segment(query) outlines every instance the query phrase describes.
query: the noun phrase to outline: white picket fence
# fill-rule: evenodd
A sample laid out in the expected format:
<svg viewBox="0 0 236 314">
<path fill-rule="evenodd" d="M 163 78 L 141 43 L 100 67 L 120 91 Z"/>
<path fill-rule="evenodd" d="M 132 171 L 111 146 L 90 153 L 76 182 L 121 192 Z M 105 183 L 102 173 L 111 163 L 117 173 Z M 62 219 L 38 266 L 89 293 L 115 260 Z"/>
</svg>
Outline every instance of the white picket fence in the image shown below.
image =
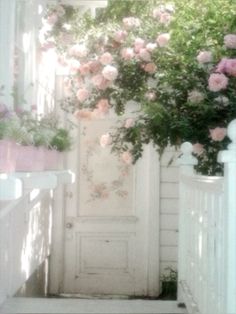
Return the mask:
<svg viewBox="0 0 236 314">
<path fill-rule="evenodd" d="M 228 135 L 232 142 L 228 147 L 228 150 L 220 152 L 218 156 L 218 161 L 224 163 L 224 177 L 212 177 L 196 175 L 194 170 L 197 160 L 192 154 L 192 145 L 189 143 L 184 143 L 181 148 L 182 154 L 179 161 L 180 169 L 180 205 L 179 228 L 179 265 L 178 296 L 179 302 L 185 302 L 189 313 L 210 314 L 236 314 L 236 120 L 233 120 L 228 127 Z"/>
</svg>

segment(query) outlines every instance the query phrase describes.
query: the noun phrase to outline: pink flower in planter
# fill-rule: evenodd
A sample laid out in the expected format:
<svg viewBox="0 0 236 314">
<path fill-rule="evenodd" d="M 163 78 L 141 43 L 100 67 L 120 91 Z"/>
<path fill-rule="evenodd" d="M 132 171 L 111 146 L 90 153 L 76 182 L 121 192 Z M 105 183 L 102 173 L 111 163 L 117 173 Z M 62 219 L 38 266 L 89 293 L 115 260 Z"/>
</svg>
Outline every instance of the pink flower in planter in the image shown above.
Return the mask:
<svg viewBox="0 0 236 314">
<path fill-rule="evenodd" d="M 113 81 L 117 78 L 118 74 L 118 71 L 116 67 L 110 65 L 106 65 L 103 70 L 102 73 L 105 79 L 107 79 L 109 81 Z"/>
<path fill-rule="evenodd" d="M 120 30 L 118 31 L 114 34 L 114 37 L 113 37 L 116 42 L 119 43 L 123 43 L 125 40 L 127 36 L 127 32 L 125 31 Z"/>
<path fill-rule="evenodd" d="M 128 129 L 129 128 L 133 127 L 135 124 L 135 123 L 134 119 L 130 118 L 129 118 L 127 119 L 126 120 L 124 126 L 124 127 Z"/>
<path fill-rule="evenodd" d="M 88 90 L 84 88 L 82 88 L 78 90 L 76 94 L 76 96 L 79 101 L 80 103 L 81 101 L 81 103 L 85 101 L 89 98 L 90 94 Z"/>
<path fill-rule="evenodd" d="M 204 151 L 204 147 L 203 145 L 199 143 L 195 143 L 193 146 L 193 153 L 197 155 L 198 156 L 200 156 Z"/>
<path fill-rule="evenodd" d="M 113 56 L 108 52 L 106 52 L 102 55 L 101 56 L 99 60 L 103 65 L 107 65 L 112 63 L 113 59 Z"/>
<path fill-rule="evenodd" d="M 232 49 L 236 49 L 236 35 L 234 34 L 229 34 L 225 36 L 224 39 L 224 43 L 226 47 Z"/>
<path fill-rule="evenodd" d="M 102 99 L 97 103 L 96 108 L 97 108 L 99 112 L 104 114 L 108 113 L 109 109 L 110 109 L 110 105 L 107 99 Z"/>
<path fill-rule="evenodd" d="M 137 54 L 140 50 L 141 49 L 145 47 L 145 41 L 141 38 L 136 38 L 134 44 L 134 49 Z"/>
<path fill-rule="evenodd" d="M 105 134 L 100 137 L 100 145 L 103 149 L 104 148 L 111 144 L 112 143 L 112 139 L 109 133 L 107 133 Z"/>
<path fill-rule="evenodd" d="M 208 87 L 210 91 L 217 92 L 223 89 L 226 89 L 228 84 L 228 79 L 224 74 L 220 73 L 215 73 L 211 74 L 208 80 Z"/>
<path fill-rule="evenodd" d="M 137 18 L 131 17 L 127 17 L 123 19 L 123 23 L 125 28 L 128 30 L 129 30 L 139 27 L 141 24 L 139 19 Z"/>
<path fill-rule="evenodd" d="M 128 61 L 133 59 L 135 55 L 134 52 L 135 51 L 131 48 L 123 48 L 121 52 L 121 56 L 123 59 Z"/>
<path fill-rule="evenodd" d="M 212 58 L 212 53 L 209 51 L 201 51 L 198 55 L 197 57 L 197 61 L 201 64 L 212 62 L 213 56 Z"/>
<path fill-rule="evenodd" d="M 141 48 L 143 49 L 140 49 L 138 56 L 144 61 L 148 62 L 151 61 L 151 56 L 147 49 L 145 48 Z"/>
<path fill-rule="evenodd" d="M 153 63 L 147 63 L 144 67 L 144 71 L 151 74 L 155 73 L 157 69 L 156 65 Z"/>
<path fill-rule="evenodd" d="M 225 137 L 227 133 L 227 129 L 225 128 L 217 127 L 213 129 L 210 129 L 210 136 L 213 141 L 219 141 L 219 142 L 223 140 Z"/>
<path fill-rule="evenodd" d="M 170 34 L 168 33 L 162 33 L 164 34 L 160 34 L 157 38 L 156 41 L 160 47 L 164 47 L 168 45 L 170 38 Z"/>
<path fill-rule="evenodd" d="M 133 160 L 133 158 L 130 152 L 128 151 L 126 151 L 121 154 L 121 158 L 123 162 L 129 165 L 132 164 Z"/>
</svg>

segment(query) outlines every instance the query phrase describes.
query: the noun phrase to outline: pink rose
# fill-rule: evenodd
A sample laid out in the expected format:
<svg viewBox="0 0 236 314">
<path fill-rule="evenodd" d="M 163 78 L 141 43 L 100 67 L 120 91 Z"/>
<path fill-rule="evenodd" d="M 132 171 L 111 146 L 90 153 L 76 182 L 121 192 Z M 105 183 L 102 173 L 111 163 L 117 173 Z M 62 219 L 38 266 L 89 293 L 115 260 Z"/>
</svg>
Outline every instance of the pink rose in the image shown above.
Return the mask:
<svg viewBox="0 0 236 314">
<path fill-rule="evenodd" d="M 130 118 L 126 119 L 124 126 L 126 128 L 130 128 L 134 126 L 135 124 L 135 123 L 134 119 Z"/>
<path fill-rule="evenodd" d="M 225 70 L 226 74 L 236 77 L 236 59 L 227 59 L 225 66 Z"/>
<path fill-rule="evenodd" d="M 195 104 L 201 103 L 204 99 L 205 98 L 203 93 L 197 90 L 192 90 L 192 91 L 188 93 L 188 101 L 192 103 L 197 103 Z"/>
<path fill-rule="evenodd" d="M 110 109 L 110 105 L 107 99 L 102 99 L 96 104 L 96 108 L 97 108 L 99 112 L 104 114 L 108 113 L 109 109 Z"/>
<path fill-rule="evenodd" d="M 86 47 L 84 46 L 86 45 L 81 44 L 77 44 L 73 46 L 72 46 L 69 51 L 70 55 L 75 56 L 79 58 L 83 58 L 87 56 L 88 55 L 88 51 Z"/>
<path fill-rule="evenodd" d="M 136 28 L 140 26 L 140 20 L 137 18 L 131 17 L 127 17 L 123 19 L 123 21 L 124 27 L 128 30 L 132 30 L 130 29 Z"/>
<path fill-rule="evenodd" d="M 103 149 L 104 148 L 111 144 L 112 143 L 112 139 L 109 133 L 107 133 L 105 134 L 100 137 L 100 145 Z"/>
<path fill-rule="evenodd" d="M 144 67 L 144 71 L 149 73 L 152 74 L 156 72 L 157 68 L 155 64 L 153 63 L 147 63 Z"/>
<path fill-rule="evenodd" d="M 162 33 L 164 34 L 160 34 L 157 38 L 156 41 L 160 47 L 164 47 L 168 45 L 170 38 L 170 34 L 168 33 Z"/>
<path fill-rule="evenodd" d="M 123 48 L 121 52 L 121 56 L 123 59 L 128 61 L 129 60 L 133 59 L 135 55 L 134 52 L 135 51 L 131 48 Z"/>
<path fill-rule="evenodd" d="M 202 64 L 212 62 L 213 56 L 212 58 L 212 53 L 209 51 L 202 51 L 198 54 L 197 59 L 200 64 Z"/>
<path fill-rule="evenodd" d="M 198 156 L 200 156 L 204 151 L 204 147 L 203 145 L 199 143 L 195 143 L 193 146 L 193 153 L 197 155 Z"/>
<path fill-rule="evenodd" d="M 126 151 L 122 153 L 121 158 L 123 162 L 129 165 L 132 164 L 133 160 L 133 158 L 130 152 Z"/>
<path fill-rule="evenodd" d="M 216 68 L 215 72 L 225 73 L 226 69 L 227 60 L 229 59 L 225 58 L 222 58 L 222 59 L 218 64 Z"/>
<path fill-rule="evenodd" d="M 162 24 L 167 25 L 165 26 L 169 25 L 172 19 L 172 17 L 169 13 L 166 12 L 162 13 L 159 17 L 159 22 Z"/>
<path fill-rule="evenodd" d="M 112 82 L 107 80 L 102 76 L 104 75 L 98 74 L 93 77 L 92 78 L 92 82 L 95 87 L 101 90 L 104 90 L 110 86 Z"/>
<path fill-rule="evenodd" d="M 142 48 L 141 50 L 140 48 L 139 55 L 140 59 L 142 59 L 142 60 L 147 62 L 151 61 L 151 56 L 147 49 L 146 48 Z"/>
<path fill-rule="evenodd" d="M 146 45 L 146 49 L 150 52 L 151 52 L 157 48 L 157 45 L 154 43 L 149 43 Z"/>
<path fill-rule="evenodd" d="M 89 64 L 90 72 L 92 73 L 96 73 L 100 71 L 101 67 L 101 65 L 98 61 L 94 60 L 95 61 L 91 61 L 87 64 Z"/>
<path fill-rule="evenodd" d="M 227 129 L 225 128 L 217 127 L 214 129 L 210 129 L 210 136 L 213 141 L 219 141 L 219 142 L 223 140 L 225 137 L 227 133 Z"/>
<path fill-rule="evenodd" d="M 75 118 L 80 119 L 91 119 L 93 116 L 93 112 L 90 111 L 86 109 L 81 109 L 83 110 L 78 110 L 74 112 L 74 114 Z"/>
<path fill-rule="evenodd" d="M 88 90 L 84 88 L 82 88 L 78 90 L 76 94 L 76 96 L 79 101 L 80 103 L 81 101 L 81 103 L 85 101 L 89 98 L 90 94 Z"/>
<path fill-rule="evenodd" d="M 104 53 L 100 58 L 99 61 L 104 65 L 106 65 L 112 63 L 113 59 L 112 55 L 108 52 Z"/>
<path fill-rule="evenodd" d="M 236 75 L 236 59 L 231 59 L 223 58 L 219 63 L 216 68 L 216 72 L 225 73 L 227 74 L 235 77 Z"/>
<path fill-rule="evenodd" d="M 90 73 L 90 69 L 89 64 L 85 63 L 87 64 L 82 64 L 79 69 L 79 71 L 81 74 L 82 75 L 88 75 Z"/>
<path fill-rule="evenodd" d="M 158 7 L 153 9 L 153 16 L 155 19 L 159 19 L 162 13 L 163 14 L 165 11 L 165 7 L 162 5 Z"/>
<path fill-rule="evenodd" d="M 115 41 L 119 43 L 123 43 L 125 40 L 127 36 L 127 32 L 125 31 L 119 30 L 121 31 L 117 31 L 114 35 L 114 37 L 113 37 Z"/>
<path fill-rule="evenodd" d="M 103 70 L 102 73 L 103 77 L 109 81 L 113 81 L 117 78 L 118 74 L 118 70 L 113 66 L 109 65 L 106 65 Z"/>
<path fill-rule="evenodd" d="M 134 44 L 134 49 L 137 54 L 140 50 L 141 49 L 145 47 L 145 41 L 141 38 L 136 38 Z"/>
<path fill-rule="evenodd" d="M 224 39 L 224 43 L 226 47 L 232 49 L 236 49 L 236 35 L 234 34 L 229 34 L 225 36 Z"/>
<path fill-rule="evenodd" d="M 228 84 L 228 79 L 224 74 L 220 73 L 214 73 L 212 74 L 211 74 L 208 80 L 208 87 L 210 91 L 217 92 L 223 89 L 227 89 L 226 88 Z"/>
</svg>

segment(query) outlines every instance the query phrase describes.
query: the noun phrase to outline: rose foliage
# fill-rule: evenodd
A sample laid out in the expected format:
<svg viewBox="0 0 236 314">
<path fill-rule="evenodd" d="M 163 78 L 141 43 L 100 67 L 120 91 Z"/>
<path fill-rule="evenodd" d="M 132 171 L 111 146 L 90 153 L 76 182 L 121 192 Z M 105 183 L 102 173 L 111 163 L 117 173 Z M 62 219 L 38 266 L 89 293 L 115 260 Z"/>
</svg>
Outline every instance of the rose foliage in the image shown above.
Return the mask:
<svg viewBox="0 0 236 314">
<path fill-rule="evenodd" d="M 65 48 L 59 61 L 70 70 L 65 82 L 67 97 L 61 106 L 79 119 L 91 119 L 95 117 L 104 117 L 113 107 L 118 115 L 125 113 L 127 102 L 133 100 L 141 105 L 141 109 L 137 111 L 135 119 L 128 119 L 111 134 L 112 142 L 107 136 L 106 143 L 112 145 L 114 151 L 131 156 L 134 162 L 142 155 L 143 145 L 152 142 L 161 153 L 168 144 L 178 146 L 185 141 L 194 143 L 194 151 L 199 160 L 198 171 L 205 174 L 211 175 L 222 172 L 222 166 L 218 164 L 216 158 L 218 151 L 225 148 L 229 141 L 226 135 L 226 126 L 236 115 L 236 4 L 234 0 L 206 0 L 201 3 L 195 0 L 175 0 L 170 3 L 158 1 L 143 2 L 143 7 L 137 10 L 142 1 L 120 1 L 120 7 L 112 0 L 107 10 L 114 13 L 114 18 L 109 14 L 103 12 L 90 25 L 90 30 L 75 33 L 76 43 Z M 125 16 L 125 3 L 128 3 L 129 14 Z"/>
</svg>

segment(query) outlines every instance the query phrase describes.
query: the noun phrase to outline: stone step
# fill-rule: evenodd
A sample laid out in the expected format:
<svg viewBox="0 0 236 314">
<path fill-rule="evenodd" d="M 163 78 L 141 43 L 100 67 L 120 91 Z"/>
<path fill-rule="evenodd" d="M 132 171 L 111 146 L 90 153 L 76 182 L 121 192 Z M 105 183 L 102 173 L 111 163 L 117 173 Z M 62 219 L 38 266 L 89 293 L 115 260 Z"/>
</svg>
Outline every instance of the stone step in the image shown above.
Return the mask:
<svg viewBox="0 0 236 314">
<path fill-rule="evenodd" d="M 23 298 L 20 297 L 16 298 L 9 298 L 0 308 L 0 314 L 39 314 L 43 313 L 54 314 L 122 314 L 187 314 L 186 310 L 177 306 L 177 302 L 173 301 L 140 300 L 93 300 L 75 299 L 53 298 Z"/>
</svg>

